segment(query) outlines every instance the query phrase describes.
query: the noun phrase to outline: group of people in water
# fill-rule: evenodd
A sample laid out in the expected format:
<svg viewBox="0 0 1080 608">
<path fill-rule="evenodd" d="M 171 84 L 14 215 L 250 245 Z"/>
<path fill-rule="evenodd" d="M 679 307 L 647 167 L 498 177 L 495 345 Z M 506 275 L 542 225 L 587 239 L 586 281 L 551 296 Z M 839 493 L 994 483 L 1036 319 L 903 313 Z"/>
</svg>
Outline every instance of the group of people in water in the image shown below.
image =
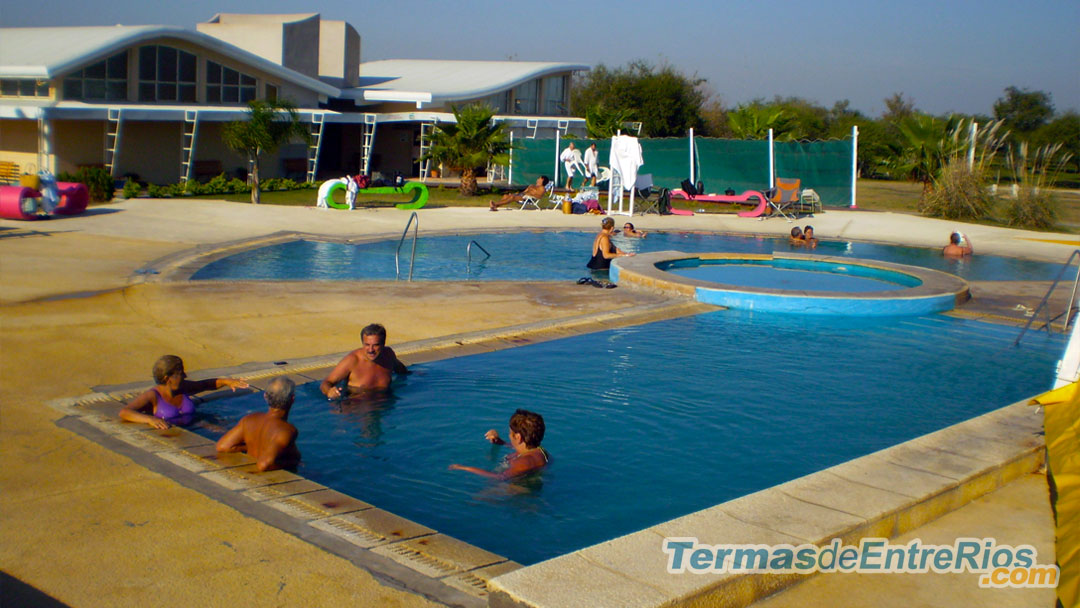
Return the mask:
<svg viewBox="0 0 1080 608">
<path fill-rule="evenodd" d="M 216 442 L 217 452 L 245 452 L 254 459 L 259 471 L 296 468 L 301 456 L 295 442 L 300 432 L 287 418 L 295 399 L 295 382 L 285 377 L 278 377 L 271 381 L 264 393 L 268 411 L 246 415 Z M 146 424 L 161 431 L 174 425 L 187 426 L 195 420 L 195 405 L 190 395 L 211 390 L 227 388 L 234 390 L 251 388 L 245 380 L 231 378 L 214 378 L 197 381 L 188 380 L 182 360 L 174 355 L 165 355 L 156 361 L 152 370 L 155 386 L 135 397 L 121 409 L 119 416 L 122 420 Z M 389 391 L 394 374 L 405 375 L 410 373 L 391 348 L 386 346 L 386 330 L 381 324 L 370 324 L 361 330 L 361 347 L 350 352 L 337 364 L 320 385 L 320 390 L 331 400 L 357 398 Z M 504 481 L 541 468 L 549 462 L 551 456 L 540 446 L 546 429 L 541 415 L 519 408 L 510 418 L 508 441 L 501 438 L 495 429 L 489 430 L 484 437 L 495 445 L 510 445 L 515 451 L 507 456 L 501 469 L 494 472 L 456 464 L 449 465 L 451 470 L 462 470 Z"/>
</svg>

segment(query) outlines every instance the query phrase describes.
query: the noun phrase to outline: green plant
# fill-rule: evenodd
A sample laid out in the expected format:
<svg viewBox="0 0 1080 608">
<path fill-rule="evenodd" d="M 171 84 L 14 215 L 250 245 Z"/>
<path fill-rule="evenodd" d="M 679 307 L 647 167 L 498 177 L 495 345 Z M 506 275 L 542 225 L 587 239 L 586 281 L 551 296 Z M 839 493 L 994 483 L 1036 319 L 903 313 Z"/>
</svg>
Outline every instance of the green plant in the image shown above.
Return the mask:
<svg viewBox="0 0 1080 608">
<path fill-rule="evenodd" d="M 609 109 L 602 105 L 591 106 L 586 112 L 585 116 L 587 133 L 590 138 L 601 139 L 606 139 L 616 135 L 617 131 L 624 128 L 625 123 L 631 120 L 632 112 L 627 109 Z"/>
<path fill-rule="evenodd" d="M 106 202 L 112 200 L 114 193 L 114 182 L 111 176 L 102 167 L 82 167 L 75 173 L 61 172 L 56 175 L 57 182 L 77 182 L 86 185 L 92 201 L 97 202 Z"/>
<path fill-rule="evenodd" d="M 162 187 L 152 183 L 147 185 L 147 194 L 149 198 L 163 198 Z"/>
<path fill-rule="evenodd" d="M 488 105 L 472 104 L 463 108 L 453 107 L 455 122 L 437 123 L 432 135 L 430 151 L 420 160 L 430 160 L 461 173 L 459 191 L 462 196 L 474 196 L 478 190 L 476 173 L 491 164 L 508 164 L 511 146 L 505 124 L 491 121 L 494 112 Z"/>
<path fill-rule="evenodd" d="M 918 204 L 918 211 L 927 216 L 958 220 L 983 218 L 989 214 L 994 205 L 994 200 L 987 189 L 982 171 L 978 168 L 969 168 L 967 160 L 957 158 L 950 161 L 941 169 L 932 190 L 925 191 Z"/>
<path fill-rule="evenodd" d="M 142 189 L 141 184 L 130 178 L 125 181 L 122 192 L 125 199 L 132 199 L 137 197 L 141 193 Z"/>
<path fill-rule="evenodd" d="M 259 204 L 260 186 L 260 159 L 263 154 L 271 154 L 283 144 L 293 139 L 300 139 L 306 142 L 310 141 L 310 135 L 305 125 L 300 122 L 296 107 L 293 103 L 283 100 L 266 101 L 254 100 L 249 103 L 248 116 L 246 120 L 226 123 L 222 131 L 222 140 L 229 148 L 247 155 L 252 164 L 251 203 Z"/>
<path fill-rule="evenodd" d="M 236 178 L 232 178 L 227 185 L 229 193 L 244 193 L 251 192 L 255 189 L 243 180 Z"/>
<path fill-rule="evenodd" d="M 1061 154 L 1062 143 L 1044 145 L 1038 148 L 1032 153 L 1027 142 L 1021 142 L 1008 149 L 1006 161 L 1013 173 L 1016 195 L 1005 207 L 1005 218 L 1007 225 L 1043 229 L 1053 228 L 1057 219 L 1057 202 L 1050 189 L 1071 158 L 1070 153 Z"/>
<path fill-rule="evenodd" d="M 735 138 L 742 139 L 763 139 L 767 137 L 769 128 L 774 129 L 774 137 L 778 130 L 783 129 L 786 122 L 784 109 L 776 107 L 757 104 L 740 105 L 736 110 L 727 113 L 728 123 L 729 128 Z"/>
</svg>

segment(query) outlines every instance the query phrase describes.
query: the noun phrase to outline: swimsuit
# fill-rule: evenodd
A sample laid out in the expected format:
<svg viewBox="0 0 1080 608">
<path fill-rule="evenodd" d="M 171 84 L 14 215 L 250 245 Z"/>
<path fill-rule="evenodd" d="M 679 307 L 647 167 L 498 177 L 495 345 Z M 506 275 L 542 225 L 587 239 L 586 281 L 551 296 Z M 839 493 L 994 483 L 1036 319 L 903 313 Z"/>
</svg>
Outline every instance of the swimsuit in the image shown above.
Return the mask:
<svg viewBox="0 0 1080 608">
<path fill-rule="evenodd" d="M 195 405 L 185 393 L 180 396 L 182 397 L 180 409 L 165 400 L 159 392 L 155 389 L 156 401 L 156 405 L 154 409 L 154 415 L 172 424 L 183 426 L 190 424 L 193 418 L 195 411 Z"/>
<path fill-rule="evenodd" d="M 597 250 L 587 264 L 587 268 L 598 270 L 601 269 L 609 269 L 611 261 L 609 258 L 605 258 L 601 252 Z M 614 244 L 609 240 L 609 248 L 608 253 L 612 254 L 616 253 L 617 250 Z"/>
</svg>

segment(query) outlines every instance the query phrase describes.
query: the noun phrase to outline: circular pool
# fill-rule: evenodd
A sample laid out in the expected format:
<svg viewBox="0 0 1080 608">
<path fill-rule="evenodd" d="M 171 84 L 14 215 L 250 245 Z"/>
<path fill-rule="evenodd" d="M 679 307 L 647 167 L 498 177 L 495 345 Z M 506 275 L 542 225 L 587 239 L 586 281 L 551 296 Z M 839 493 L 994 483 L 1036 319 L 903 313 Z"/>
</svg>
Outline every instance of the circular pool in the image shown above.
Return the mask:
<svg viewBox="0 0 1080 608">
<path fill-rule="evenodd" d="M 695 254 L 667 251 L 616 259 L 612 265 L 611 278 L 621 285 L 646 287 L 690 296 L 701 302 L 734 309 L 805 314 L 878 316 L 898 315 L 920 315 L 947 311 L 971 298 L 968 283 L 953 275 L 923 268 L 870 260 L 794 254 L 782 255 L 715 253 Z"/>
</svg>

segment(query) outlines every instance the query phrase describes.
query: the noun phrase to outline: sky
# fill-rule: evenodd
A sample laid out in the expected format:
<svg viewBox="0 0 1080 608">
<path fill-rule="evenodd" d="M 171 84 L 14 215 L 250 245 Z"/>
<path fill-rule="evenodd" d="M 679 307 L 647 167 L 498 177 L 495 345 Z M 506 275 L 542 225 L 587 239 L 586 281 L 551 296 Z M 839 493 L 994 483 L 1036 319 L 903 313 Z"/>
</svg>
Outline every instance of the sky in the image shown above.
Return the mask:
<svg viewBox="0 0 1080 608">
<path fill-rule="evenodd" d="M 192 0 L 171 3 L 142 0 L 0 0 L 0 23 L 5 27 L 163 24 L 190 28 L 220 12 L 253 13 L 320 13 L 324 19 L 346 20 L 361 34 L 363 61 L 395 58 L 548 61 L 621 66 L 634 59 L 673 66 L 687 75 L 707 79 L 706 87 L 728 108 L 759 98 L 799 96 L 830 108 L 838 100 L 849 100 L 851 107 L 876 118 L 884 111 L 883 99 L 900 92 L 920 110 L 935 114 L 953 112 L 992 115 L 992 106 L 1008 86 L 1050 92 L 1056 111 L 1080 110 L 1080 0 L 914 0 L 720 1 L 694 0 L 594 0 L 531 2 L 476 0 L 439 1 L 401 0 L 378 2 L 335 0 L 284 1 Z"/>
</svg>

